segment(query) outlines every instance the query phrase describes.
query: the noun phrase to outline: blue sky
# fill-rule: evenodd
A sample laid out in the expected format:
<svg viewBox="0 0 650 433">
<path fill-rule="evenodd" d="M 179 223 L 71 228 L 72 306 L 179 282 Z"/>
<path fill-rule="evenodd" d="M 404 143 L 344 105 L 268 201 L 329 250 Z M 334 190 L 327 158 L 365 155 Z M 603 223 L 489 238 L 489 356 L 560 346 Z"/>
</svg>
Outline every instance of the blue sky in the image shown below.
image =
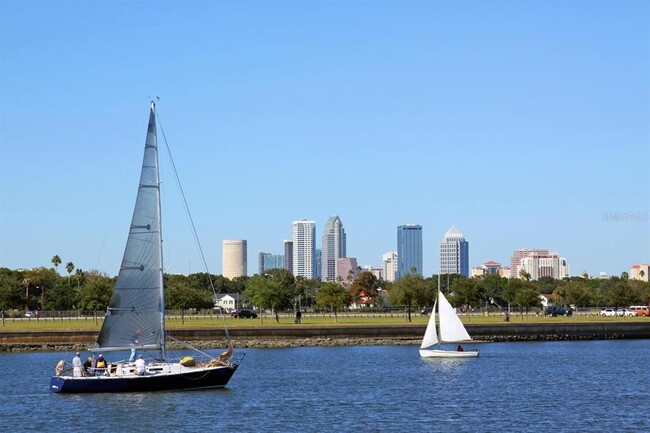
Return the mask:
<svg viewBox="0 0 650 433">
<path fill-rule="evenodd" d="M 13 269 L 48 266 L 54 254 L 84 270 L 97 269 L 114 276 L 118 271 L 137 188 L 150 98 L 159 96 L 158 110 L 211 272 L 221 274 L 221 240 L 248 239 L 248 274 L 257 272 L 257 252 L 279 253 L 295 219 L 315 219 L 319 246 L 326 218 L 339 214 L 347 233 L 349 255 L 363 265 L 379 265 L 383 253 L 396 249 L 396 226 L 413 222 L 423 226 L 425 276 L 438 272 L 438 244 L 453 223 L 470 242 L 470 267 L 492 259 L 507 265 L 515 248 L 546 248 L 567 258 L 573 274 L 606 272 L 616 276 L 633 264 L 650 262 L 650 163 L 650 1 L 133 1 L 0 1 L 0 266 Z M 183 273 L 204 271 L 172 178 L 166 179 L 168 157 L 161 151 L 166 271 Z"/>
</svg>

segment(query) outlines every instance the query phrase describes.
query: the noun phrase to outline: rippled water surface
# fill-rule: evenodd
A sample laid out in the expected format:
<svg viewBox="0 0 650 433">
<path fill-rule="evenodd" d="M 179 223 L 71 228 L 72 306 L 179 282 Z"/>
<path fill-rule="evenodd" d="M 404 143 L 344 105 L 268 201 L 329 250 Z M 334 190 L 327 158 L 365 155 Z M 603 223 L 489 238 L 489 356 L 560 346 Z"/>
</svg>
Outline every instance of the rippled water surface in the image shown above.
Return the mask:
<svg viewBox="0 0 650 433">
<path fill-rule="evenodd" d="M 327 348 L 245 349 L 246 357 L 227 388 L 222 390 L 133 394 L 61 395 L 49 393 L 49 378 L 58 359 L 73 357 L 70 353 L 0 354 L 0 424 L 12 431 L 139 431 L 250 431 L 283 432 L 293 431 L 446 432 L 543 432 L 569 431 L 592 432 L 650 429 L 650 340 L 619 340 L 613 341 L 514 343 L 480 344 L 481 355 L 478 359 L 455 360 L 422 360 L 415 346 L 370 346 Z"/>
</svg>

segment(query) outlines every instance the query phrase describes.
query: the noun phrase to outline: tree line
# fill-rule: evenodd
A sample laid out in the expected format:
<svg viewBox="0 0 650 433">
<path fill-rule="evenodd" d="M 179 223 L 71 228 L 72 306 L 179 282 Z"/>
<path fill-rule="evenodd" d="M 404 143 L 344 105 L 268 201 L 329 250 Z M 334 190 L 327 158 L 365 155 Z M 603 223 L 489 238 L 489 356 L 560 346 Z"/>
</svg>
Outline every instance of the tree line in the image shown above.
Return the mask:
<svg viewBox="0 0 650 433">
<path fill-rule="evenodd" d="M 457 274 L 423 277 L 413 272 L 394 282 L 382 281 L 369 271 L 363 271 L 346 281 L 324 282 L 294 276 L 285 269 L 271 269 L 262 274 L 241 277 L 230 280 L 222 276 L 199 273 L 188 275 L 164 275 L 166 308 L 175 310 L 208 309 L 215 305 L 215 293 L 236 293 L 242 295 L 244 306 L 277 312 L 299 309 L 326 309 L 335 312 L 352 307 L 364 308 L 402 308 L 409 313 L 434 306 L 439 286 L 453 305 L 464 311 L 480 309 L 484 311 L 534 311 L 541 308 L 540 294 L 552 295 L 553 305 L 582 308 L 611 306 L 650 305 L 650 283 L 629 279 L 626 274 L 605 279 L 578 277 L 557 280 L 547 277 L 534 281 L 502 278 L 497 275 L 469 278 Z M 0 307 L 6 312 L 21 312 L 27 310 L 66 311 L 102 311 L 106 309 L 112 295 L 116 279 L 96 270 L 86 271 L 76 269 L 70 261 L 66 266 L 67 275 L 60 275 L 57 268 L 62 262 L 58 256 L 53 256 L 51 268 L 42 267 L 28 270 L 12 270 L 0 267 Z"/>
</svg>

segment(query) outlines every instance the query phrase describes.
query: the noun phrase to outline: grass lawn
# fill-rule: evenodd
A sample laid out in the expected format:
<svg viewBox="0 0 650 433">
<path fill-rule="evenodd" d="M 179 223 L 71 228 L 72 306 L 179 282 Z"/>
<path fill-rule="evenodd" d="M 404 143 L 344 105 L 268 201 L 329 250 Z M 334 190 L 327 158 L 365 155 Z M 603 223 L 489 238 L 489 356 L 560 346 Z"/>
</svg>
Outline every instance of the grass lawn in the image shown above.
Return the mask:
<svg viewBox="0 0 650 433">
<path fill-rule="evenodd" d="M 340 313 L 336 321 L 333 314 L 311 314 L 303 313 L 302 318 L 302 325 L 295 325 L 293 315 L 282 314 L 278 324 L 272 314 L 264 314 L 262 318 L 252 319 L 234 319 L 228 316 L 206 315 L 167 316 L 166 325 L 168 329 L 194 329 L 223 327 L 224 321 L 228 328 L 294 326 L 310 327 L 337 326 L 345 325 L 354 326 L 396 326 L 409 324 L 404 314 L 395 313 L 389 314 L 384 313 L 378 314 Z M 0 332 L 25 331 L 99 331 L 103 319 L 91 317 L 53 318 L 28 319 L 24 318 L 7 318 L 0 326 Z M 509 323 L 504 323 L 502 315 L 492 315 L 488 316 L 476 314 L 477 315 L 461 315 L 462 321 L 467 324 L 493 324 L 552 323 L 635 322 L 649 322 L 650 318 L 642 317 L 601 317 L 595 314 L 575 315 L 571 317 L 538 317 L 533 314 L 525 315 L 511 315 Z M 425 325 L 429 318 L 418 314 L 412 314 L 410 325 Z"/>
</svg>

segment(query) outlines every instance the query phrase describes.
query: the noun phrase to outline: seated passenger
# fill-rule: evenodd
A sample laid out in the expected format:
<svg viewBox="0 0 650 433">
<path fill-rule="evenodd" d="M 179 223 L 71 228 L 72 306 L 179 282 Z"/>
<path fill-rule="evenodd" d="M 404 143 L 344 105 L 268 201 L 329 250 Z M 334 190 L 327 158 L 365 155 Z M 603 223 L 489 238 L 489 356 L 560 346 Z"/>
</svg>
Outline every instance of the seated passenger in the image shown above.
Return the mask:
<svg viewBox="0 0 650 433">
<path fill-rule="evenodd" d="M 146 370 L 146 363 L 144 359 L 143 360 L 143 355 L 139 355 L 138 359 L 135 362 L 135 368 L 134 373 L 138 375 L 144 375 Z"/>
</svg>

